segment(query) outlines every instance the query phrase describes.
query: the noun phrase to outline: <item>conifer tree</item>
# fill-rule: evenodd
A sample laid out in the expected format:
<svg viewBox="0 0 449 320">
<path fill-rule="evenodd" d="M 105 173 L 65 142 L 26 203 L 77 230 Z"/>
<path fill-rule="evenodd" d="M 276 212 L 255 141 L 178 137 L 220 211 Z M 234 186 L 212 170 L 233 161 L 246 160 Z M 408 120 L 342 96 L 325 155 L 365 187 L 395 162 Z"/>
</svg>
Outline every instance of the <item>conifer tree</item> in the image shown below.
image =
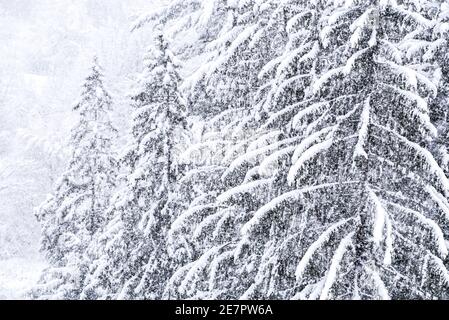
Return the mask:
<svg viewBox="0 0 449 320">
<path fill-rule="evenodd" d="M 99 278 L 92 280 L 92 287 L 99 293 L 104 293 L 107 297 L 127 299 L 155 299 L 160 298 L 165 283 L 172 273 L 172 264 L 168 255 L 166 243 L 167 229 L 175 218 L 179 205 L 176 196 L 178 187 L 176 183 L 182 175 L 183 167 L 179 157 L 181 152 L 180 147 L 188 139 L 186 131 L 186 113 L 185 104 L 178 88 L 181 79 L 178 70 L 180 63 L 168 48 L 168 43 L 164 35 L 160 32 L 155 37 L 155 43 L 145 58 L 145 69 L 141 76 L 137 91 L 132 97 L 134 110 L 132 132 L 132 140 L 123 160 L 129 168 L 124 189 L 114 202 L 112 210 L 114 218 L 104 233 L 106 250 L 106 257 L 99 257 L 104 261 L 97 273 Z M 110 279 L 111 283 L 100 281 Z"/>
<path fill-rule="evenodd" d="M 81 98 L 74 108 L 80 115 L 78 124 L 73 128 L 70 143 L 72 154 L 68 167 L 58 182 L 55 192 L 38 210 L 37 216 L 42 226 L 42 250 L 50 264 L 49 269 L 45 271 L 36 292 L 37 296 L 70 299 L 77 298 L 82 287 L 85 273 L 90 261 L 86 250 L 97 234 L 108 222 L 106 211 L 109 205 L 109 199 L 115 187 L 117 172 L 117 164 L 114 153 L 113 144 L 117 131 L 112 125 L 109 113 L 112 109 L 112 100 L 103 83 L 103 77 L 101 69 L 96 58 L 95 58 L 89 74 L 84 84 Z"/>
<path fill-rule="evenodd" d="M 405 60 L 421 73 L 425 73 L 428 78 L 434 83 L 437 88 L 437 94 L 429 103 L 429 115 L 438 132 L 438 135 L 430 149 L 438 162 L 447 174 L 448 163 L 449 159 L 448 155 L 447 140 L 448 134 L 447 123 L 447 112 L 446 107 L 448 103 L 447 72 L 446 61 L 448 49 L 447 38 L 448 7 L 446 2 L 438 0 L 434 1 L 420 0 L 422 1 L 416 1 L 415 5 L 424 18 L 429 19 L 429 23 L 417 27 L 413 32 L 409 33 L 401 43 L 400 47 L 404 52 Z"/>
<path fill-rule="evenodd" d="M 434 85 L 422 74 L 403 64 L 398 44 L 414 27 L 427 23 L 426 19 L 405 4 L 381 1 L 355 1 L 349 4 L 337 5 L 326 18 L 320 33 L 323 50 L 319 78 L 312 84 L 313 100 L 300 111 L 296 121 L 306 127 L 306 136 L 295 150 L 287 180 L 298 189 L 275 198 L 259 209 L 243 229 L 245 234 L 257 238 L 263 235 L 263 230 L 288 227 L 273 222 L 283 206 L 292 206 L 295 200 L 304 207 L 302 217 L 291 217 L 298 221 L 290 224 L 289 235 L 299 235 L 298 258 L 280 260 L 281 265 L 272 264 L 277 270 L 252 289 L 252 293 L 264 295 L 263 284 L 270 284 L 273 292 L 285 292 L 285 297 L 335 299 L 418 298 L 441 297 L 446 289 L 435 289 L 447 286 L 447 268 L 443 265 L 447 255 L 447 178 L 426 148 L 437 133 L 430 120 L 427 101 L 436 93 Z M 288 291 L 281 290 L 288 274 L 295 274 L 295 279 L 288 282 Z M 282 242 L 289 238 L 281 237 Z"/>
<path fill-rule="evenodd" d="M 406 42 L 405 45 L 407 47 L 409 56 L 413 56 L 417 49 L 424 50 L 424 54 L 417 65 L 424 69 L 429 73 L 429 77 L 436 83 L 437 89 L 437 95 L 431 102 L 429 106 L 430 110 L 430 116 L 438 131 L 438 136 L 435 146 L 435 152 L 437 159 L 447 174 L 449 173 L 449 114 L 448 110 L 449 100 L 449 69 L 447 63 L 449 56 L 449 44 L 448 40 L 449 24 L 449 6 L 447 2 L 443 1 L 435 1 L 428 4 L 429 19 L 435 22 L 414 32 L 412 41 Z"/>
<path fill-rule="evenodd" d="M 228 227 L 218 232 L 221 241 L 202 244 L 206 248 L 198 259 L 181 269 L 177 275 L 178 291 L 189 297 L 223 297 L 324 298 L 441 298 L 447 290 L 447 247 L 448 179 L 428 150 L 437 133 L 429 117 L 428 103 L 438 91 L 426 75 L 403 63 L 399 42 L 415 29 L 429 24 L 413 4 L 384 1 L 354 1 L 332 6 L 316 2 L 290 20 L 289 27 L 309 14 L 319 32 L 311 33 L 321 37 L 309 55 L 300 45 L 296 53 L 304 51 L 298 58 L 312 61 L 312 82 L 292 89 L 286 99 L 299 102 L 286 111 L 293 110 L 290 125 L 299 129 L 300 139 L 291 149 L 290 166 L 284 174 L 284 190 L 276 188 L 279 193 L 273 197 L 269 191 L 273 177 L 235 186 L 217 197 L 219 207 L 228 202 L 217 216 L 229 218 Z"/>
<path fill-rule="evenodd" d="M 227 73 L 206 74 L 205 81 L 215 81 L 221 85 L 227 81 L 241 81 L 247 83 L 243 87 L 248 91 L 239 98 L 238 91 L 242 86 L 230 87 L 216 96 L 220 99 L 226 99 L 226 93 L 232 103 L 225 110 L 209 120 L 206 137 L 211 137 L 199 146 L 192 146 L 193 151 L 197 148 L 213 148 L 228 143 L 223 149 L 225 154 L 220 157 L 215 152 L 215 159 L 222 158 L 215 172 L 221 172 L 221 181 L 215 185 L 225 184 L 213 193 L 202 195 L 193 201 L 189 210 L 179 217 L 170 232 L 176 235 L 174 239 L 191 239 L 189 248 L 185 250 L 197 252 L 197 260 L 181 269 L 171 280 L 167 288 L 172 294 L 181 293 L 181 297 L 224 298 L 236 297 L 244 292 L 245 282 L 251 281 L 251 277 L 244 273 L 229 273 L 225 279 L 218 279 L 207 280 L 201 288 L 189 289 L 192 283 L 201 281 L 199 274 L 209 275 L 203 270 L 209 266 L 208 260 L 215 259 L 214 272 L 218 275 L 220 266 L 233 264 L 231 251 L 235 249 L 235 242 L 239 237 L 239 229 L 251 214 L 260 199 L 251 192 L 259 187 L 267 193 L 275 178 L 261 179 L 259 172 L 259 160 L 289 142 L 283 140 L 282 124 L 278 124 L 281 131 L 272 128 L 259 130 L 259 126 L 266 121 L 266 112 L 262 107 L 264 100 L 258 101 L 274 82 L 261 67 L 274 56 L 282 52 L 285 42 L 279 34 L 285 33 L 285 19 L 291 13 L 286 2 L 279 6 L 269 1 L 257 3 L 253 20 L 242 20 L 241 33 L 236 36 L 235 42 L 225 47 L 216 68 L 223 68 Z M 238 189 L 243 189 L 234 199 L 232 192 Z M 217 198 L 226 188 L 230 191 Z M 224 289 L 218 291 L 211 289 L 215 286 Z M 175 287 L 182 281 L 181 290 Z M 225 245 L 226 250 L 216 249 Z M 206 104 L 212 102 L 205 100 Z M 258 78 L 259 73 L 263 75 Z"/>
</svg>

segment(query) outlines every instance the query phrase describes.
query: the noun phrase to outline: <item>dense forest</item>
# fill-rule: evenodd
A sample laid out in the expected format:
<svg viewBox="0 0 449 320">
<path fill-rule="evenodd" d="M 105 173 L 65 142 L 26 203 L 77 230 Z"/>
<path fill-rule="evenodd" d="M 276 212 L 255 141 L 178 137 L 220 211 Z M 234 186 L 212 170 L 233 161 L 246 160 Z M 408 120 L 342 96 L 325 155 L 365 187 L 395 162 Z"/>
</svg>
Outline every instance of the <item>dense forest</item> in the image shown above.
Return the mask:
<svg viewBox="0 0 449 320">
<path fill-rule="evenodd" d="M 125 30 L 131 35 L 146 33 L 151 40 L 139 64 L 140 74 L 130 79 L 130 89 L 120 101 L 129 102 L 120 119 L 128 124 L 117 128 L 117 95 L 111 94 L 105 80 L 107 72 L 100 58 L 92 58 L 73 112 L 78 118 L 69 135 L 68 158 L 52 193 L 35 213 L 42 229 L 41 250 L 49 264 L 28 296 L 39 299 L 449 299 L 449 4 L 443 0 L 175 0 L 142 14 Z"/>
</svg>

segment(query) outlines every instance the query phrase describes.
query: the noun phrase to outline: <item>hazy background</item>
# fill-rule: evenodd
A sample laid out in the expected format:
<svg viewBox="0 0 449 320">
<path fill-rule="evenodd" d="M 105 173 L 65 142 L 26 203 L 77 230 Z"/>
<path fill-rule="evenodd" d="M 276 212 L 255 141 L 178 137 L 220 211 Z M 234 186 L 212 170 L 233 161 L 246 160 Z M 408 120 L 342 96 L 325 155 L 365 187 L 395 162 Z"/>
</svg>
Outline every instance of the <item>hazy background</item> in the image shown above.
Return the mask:
<svg viewBox="0 0 449 320">
<path fill-rule="evenodd" d="M 115 108 L 116 125 L 123 128 L 127 125 L 126 116 L 128 105 L 126 94 L 136 72 L 141 71 L 141 58 L 151 36 L 146 29 L 130 34 L 130 25 L 137 16 L 159 5 L 163 0 L 0 0 L 0 223 L 0 297 L 16 295 L 13 291 L 22 290 L 45 264 L 39 254 L 39 227 L 34 218 L 33 209 L 41 203 L 52 190 L 54 183 L 64 168 L 67 158 L 66 142 L 77 115 L 70 111 L 81 91 L 81 85 L 95 53 L 105 69 L 106 83 L 116 101 Z"/>
</svg>

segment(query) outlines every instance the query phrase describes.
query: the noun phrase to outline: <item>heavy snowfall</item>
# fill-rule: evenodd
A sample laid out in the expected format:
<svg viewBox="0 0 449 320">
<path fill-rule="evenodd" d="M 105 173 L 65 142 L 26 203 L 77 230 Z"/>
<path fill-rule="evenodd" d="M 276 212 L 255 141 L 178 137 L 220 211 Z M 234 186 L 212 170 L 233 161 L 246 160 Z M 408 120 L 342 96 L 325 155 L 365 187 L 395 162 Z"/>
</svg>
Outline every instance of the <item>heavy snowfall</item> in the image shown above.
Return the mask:
<svg viewBox="0 0 449 320">
<path fill-rule="evenodd" d="M 0 299 L 126 300 L 193 299 L 373 300 L 404 299 L 449 299 L 449 2 L 443 0 L 37 0 L 0 0 L 0 295 Z"/>
</svg>

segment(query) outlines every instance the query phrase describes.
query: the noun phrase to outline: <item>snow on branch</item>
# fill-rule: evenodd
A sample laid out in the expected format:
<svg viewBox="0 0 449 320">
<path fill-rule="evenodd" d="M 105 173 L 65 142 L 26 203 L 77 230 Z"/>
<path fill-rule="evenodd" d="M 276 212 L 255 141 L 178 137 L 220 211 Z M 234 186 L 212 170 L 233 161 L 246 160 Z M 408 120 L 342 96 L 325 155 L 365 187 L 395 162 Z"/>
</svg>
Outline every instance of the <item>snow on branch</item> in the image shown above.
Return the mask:
<svg viewBox="0 0 449 320">
<path fill-rule="evenodd" d="M 241 232 L 242 235 L 246 235 L 252 232 L 261 222 L 264 217 L 270 212 L 274 211 L 281 205 L 286 202 L 291 201 L 296 201 L 300 200 L 303 194 L 326 188 L 329 188 L 341 185 L 341 183 L 327 183 L 314 186 L 309 186 L 299 189 L 287 192 L 273 199 L 263 206 L 256 211 L 251 219 L 242 227 Z M 343 184 L 352 184 L 357 182 L 349 181 Z"/>
<path fill-rule="evenodd" d="M 384 47 L 389 54 L 392 59 L 393 59 L 395 63 L 401 64 L 402 62 L 402 51 L 398 49 L 397 45 L 390 42 L 390 41 L 383 39 L 379 41 L 384 45 Z"/>
<path fill-rule="evenodd" d="M 176 232 L 177 232 L 187 225 L 189 220 L 199 213 L 209 210 L 211 210 L 215 208 L 215 206 L 210 204 L 205 204 L 207 205 L 198 205 L 190 207 L 189 209 L 185 211 L 179 216 L 176 219 L 172 224 L 168 233 L 169 237 L 173 237 Z"/>
<path fill-rule="evenodd" d="M 375 193 L 372 189 L 369 189 L 369 196 L 372 201 L 373 201 L 375 209 L 375 216 L 373 226 L 373 238 L 375 242 L 375 243 L 379 244 L 382 240 L 383 236 L 383 231 L 385 224 L 387 216 L 387 213 L 382 205 L 382 204 L 379 199 Z"/>
<path fill-rule="evenodd" d="M 246 163 L 254 163 L 259 156 L 271 153 L 286 145 L 288 145 L 297 141 L 301 138 L 297 136 L 292 138 L 282 140 L 271 144 L 261 148 L 250 151 L 237 158 L 230 164 L 228 168 L 222 176 L 227 176 L 231 172 L 235 171 L 239 167 Z"/>
<path fill-rule="evenodd" d="M 316 156 L 324 152 L 332 146 L 333 141 L 332 132 L 330 132 L 327 136 L 325 140 L 319 143 L 313 145 L 304 151 L 298 159 L 293 165 L 290 169 L 288 175 L 287 179 L 290 184 L 293 184 L 299 172 L 303 167 L 305 163 L 309 161 Z"/>
<path fill-rule="evenodd" d="M 372 17 L 372 13 L 375 12 L 375 8 L 368 8 L 364 13 L 351 24 L 349 28 L 352 33 L 351 38 L 350 36 L 350 41 L 352 48 L 357 48 L 362 37 L 362 33 L 365 28 L 370 25 Z"/>
<path fill-rule="evenodd" d="M 310 135 L 301 141 L 301 142 L 296 148 L 294 153 L 292 157 L 292 163 L 295 163 L 304 152 L 311 147 L 312 144 L 314 143 L 324 135 L 326 135 L 335 130 L 336 126 L 332 126 L 330 127 L 326 127 Z"/>
<path fill-rule="evenodd" d="M 385 241 L 385 247 L 386 245 L 383 263 L 386 267 L 387 266 L 391 265 L 393 252 L 393 230 L 391 222 L 387 214 L 385 217 L 386 234 Z"/>
<path fill-rule="evenodd" d="M 273 182 L 274 178 L 272 176 L 271 178 L 256 180 L 233 188 L 221 194 L 217 197 L 217 202 L 219 203 L 223 203 L 229 200 L 233 197 L 240 194 L 246 193 L 248 192 L 252 194 L 253 192 L 262 186 L 266 186 L 271 184 Z"/>
<path fill-rule="evenodd" d="M 345 75 L 346 73 L 347 68 L 348 67 L 344 66 L 342 67 L 338 67 L 334 69 L 332 69 L 322 75 L 313 85 L 313 93 L 316 94 L 324 87 L 326 83 L 330 81 L 333 78 L 339 75 Z"/>
<path fill-rule="evenodd" d="M 210 215 L 209 215 L 203 220 L 201 222 L 195 229 L 194 233 L 193 234 L 193 238 L 198 239 L 200 238 L 202 234 L 208 227 L 212 226 L 216 226 L 217 222 L 223 215 L 223 211 L 219 211 L 215 213 Z"/>
<path fill-rule="evenodd" d="M 427 185 L 426 187 L 426 191 L 430 194 L 431 198 L 437 203 L 439 207 L 443 212 L 448 222 L 449 220 L 449 203 L 447 199 L 432 186 L 431 185 Z"/>
<path fill-rule="evenodd" d="M 433 97 L 435 97 L 438 90 L 436 85 L 432 81 L 422 74 L 411 68 L 406 66 L 399 65 L 391 61 L 386 61 L 382 63 L 386 63 L 391 69 L 393 71 L 403 76 L 407 79 L 408 84 L 415 90 L 417 90 L 418 82 L 425 86 L 428 91 L 432 93 Z"/>
<path fill-rule="evenodd" d="M 321 102 L 313 103 L 313 104 L 301 110 L 293 117 L 292 124 L 293 127 L 296 128 L 302 119 L 307 116 L 312 116 L 320 113 L 324 110 L 329 107 L 329 101 L 323 101 Z M 305 102 L 300 102 L 295 105 L 303 105 L 304 103 Z"/>
<path fill-rule="evenodd" d="M 350 219 L 345 219 L 338 222 L 332 225 L 318 237 L 318 239 L 310 245 L 302 258 L 298 264 L 295 273 L 296 279 L 299 280 L 302 278 L 304 273 L 312 258 L 316 251 L 322 247 L 338 229 L 344 226 L 355 218 L 348 218 Z M 353 236 L 350 233 L 346 238 L 350 235 Z"/>
<path fill-rule="evenodd" d="M 297 14 L 288 20 L 286 26 L 286 31 L 290 34 L 294 32 L 295 30 L 296 25 L 303 19 L 307 16 L 310 15 L 314 15 L 315 13 L 315 11 L 311 10 L 305 10 Z"/>
<path fill-rule="evenodd" d="M 260 164 L 258 171 L 259 174 L 263 176 L 269 176 L 269 175 L 273 174 L 273 170 L 277 165 L 280 160 L 281 159 L 294 152 L 297 147 L 298 146 L 292 145 L 283 148 L 273 153 L 264 159 Z"/>
<path fill-rule="evenodd" d="M 436 250 L 442 257 L 446 257 L 448 254 L 448 249 L 445 240 L 443 232 L 438 224 L 433 220 L 424 216 L 423 214 L 419 212 L 391 202 L 388 202 L 388 205 L 392 206 L 398 209 L 403 212 L 413 215 L 421 224 L 428 227 L 436 240 Z"/>
<path fill-rule="evenodd" d="M 368 156 L 364 148 L 365 146 L 368 135 L 368 128 L 370 121 L 370 97 L 368 97 L 365 101 L 364 106 L 361 113 L 359 130 L 358 137 L 358 141 L 355 147 L 353 157 L 355 160 L 358 156 L 363 157 L 368 160 Z"/>
<path fill-rule="evenodd" d="M 156 21 L 163 24 L 169 20 L 178 17 L 181 13 L 185 14 L 182 9 L 185 8 L 189 8 L 189 11 L 194 11 L 195 9 L 199 9 L 203 1 L 199 0 L 173 0 L 170 4 L 160 7 L 141 16 L 134 22 L 131 28 L 132 32 L 141 28 L 151 22 Z M 213 2 L 212 0 L 205 2 Z"/>
<path fill-rule="evenodd" d="M 365 268 L 368 269 L 378 293 L 380 298 L 383 300 L 390 300 L 391 298 L 387 288 L 386 287 L 384 282 L 377 271 L 370 270 L 369 268 Z"/>
<path fill-rule="evenodd" d="M 360 50 L 355 53 L 347 60 L 344 71 L 345 74 L 348 75 L 350 74 L 354 66 L 356 61 L 359 60 L 363 59 L 365 53 L 369 52 L 369 48 L 365 48 L 365 49 Z"/>
<path fill-rule="evenodd" d="M 251 151 L 256 150 L 262 147 L 267 146 L 268 143 L 274 140 L 283 135 L 283 132 L 280 130 L 274 130 L 262 134 L 262 135 L 248 145 L 248 150 Z"/>
<path fill-rule="evenodd" d="M 429 255 L 431 259 L 429 260 L 428 265 L 432 264 L 433 266 L 434 271 L 441 277 L 443 283 L 447 286 L 449 286 L 449 273 L 443 261 L 438 257 L 429 252 L 428 255 Z"/>
<path fill-rule="evenodd" d="M 199 276 L 200 272 L 206 269 L 209 263 L 220 251 L 223 247 L 227 245 L 226 243 L 225 245 L 212 247 L 212 248 L 208 250 L 203 254 L 202 254 L 200 258 L 193 263 L 192 263 L 190 268 L 185 275 L 179 287 L 179 291 L 183 293 L 189 293 L 189 288 Z"/>
<path fill-rule="evenodd" d="M 320 300 L 325 300 L 331 298 L 331 294 L 330 291 L 334 283 L 336 282 L 339 269 L 341 265 L 342 260 L 346 252 L 348 247 L 352 244 L 352 238 L 355 232 L 351 232 L 346 236 L 342 239 L 334 254 L 329 268 L 327 273 L 322 291 L 320 296 Z"/>
<path fill-rule="evenodd" d="M 271 125 L 275 124 L 277 120 L 281 119 L 290 113 L 292 113 L 305 104 L 311 102 L 310 98 L 309 100 L 305 100 L 298 103 L 295 103 L 291 105 L 287 106 L 280 110 L 270 115 L 270 117 L 266 120 L 265 124 L 261 126 L 261 129 L 266 129 L 270 127 Z"/>
<path fill-rule="evenodd" d="M 206 75 L 209 76 L 215 72 L 218 68 L 228 62 L 237 51 L 246 41 L 250 40 L 254 33 L 258 27 L 257 25 L 251 25 L 247 27 L 242 31 L 238 34 L 234 41 L 232 41 L 231 45 L 227 48 L 226 53 L 220 56 L 212 64 L 211 62 L 209 66 L 206 70 Z"/>
<path fill-rule="evenodd" d="M 411 149 L 416 151 L 420 155 L 424 158 L 432 174 L 435 174 L 444 190 L 445 194 L 449 194 L 449 180 L 430 152 L 422 147 L 418 144 L 409 140 L 396 132 L 381 125 L 372 124 L 386 132 L 391 134 L 397 138 Z"/>
<path fill-rule="evenodd" d="M 435 23 L 430 20 L 426 19 L 424 16 L 417 12 L 413 12 L 406 9 L 402 6 L 393 6 L 392 5 L 391 10 L 395 11 L 400 15 L 404 17 L 406 17 L 423 27 L 429 28 Z"/>
</svg>

